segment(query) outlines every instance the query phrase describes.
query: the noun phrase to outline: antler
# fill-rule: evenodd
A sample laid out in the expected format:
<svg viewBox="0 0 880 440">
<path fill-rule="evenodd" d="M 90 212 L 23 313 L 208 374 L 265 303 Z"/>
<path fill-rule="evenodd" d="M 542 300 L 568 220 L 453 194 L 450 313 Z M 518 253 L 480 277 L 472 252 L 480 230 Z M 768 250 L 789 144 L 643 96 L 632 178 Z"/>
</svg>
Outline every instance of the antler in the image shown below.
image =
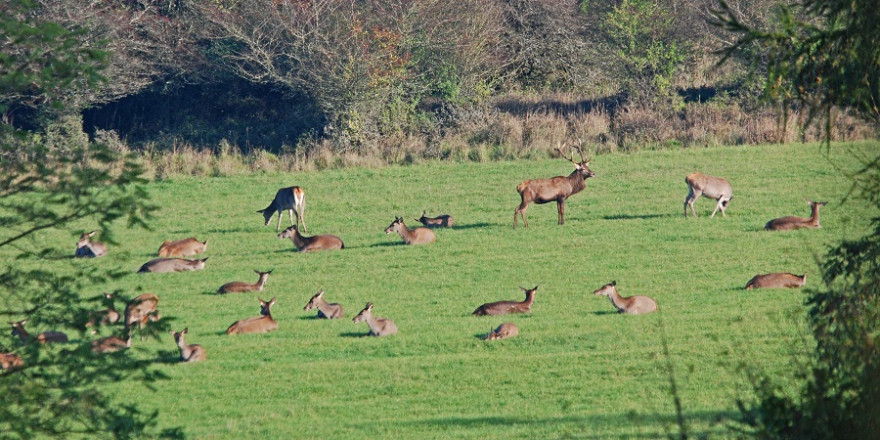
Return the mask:
<svg viewBox="0 0 880 440">
<path fill-rule="evenodd" d="M 573 159 L 573 155 L 570 157 L 566 157 L 562 149 L 563 147 L 564 149 L 566 145 L 564 142 L 561 147 L 556 147 L 555 150 L 565 159 L 573 162 L 576 163 Z"/>
</svg>

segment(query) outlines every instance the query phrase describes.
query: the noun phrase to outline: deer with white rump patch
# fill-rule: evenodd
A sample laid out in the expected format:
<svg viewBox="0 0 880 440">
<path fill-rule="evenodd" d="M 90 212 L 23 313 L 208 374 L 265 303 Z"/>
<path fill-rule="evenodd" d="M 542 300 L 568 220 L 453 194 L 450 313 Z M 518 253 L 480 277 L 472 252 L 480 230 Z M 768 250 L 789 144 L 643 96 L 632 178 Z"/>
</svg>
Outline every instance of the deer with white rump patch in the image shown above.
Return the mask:
<svg viewBox="0 0 880 440">
<path fill-rule="evenodd" d="M 497 340 L 509 338 L 514 337 L 518 335 L 519 331 L 518 327 L 513 323 L 508 322 L 500 325 L 495 329 L 489 333 L 483 338 L 486 340 Z"/>
<path fill-rule="evenodd" d="M 206 353 L 204 349 L 201 345 L 193 344 L 189 345 L 185 343 L 185 336 L 188 332 L 188 328 L 184 328 L 181 332 L 177 332 L 171 331 L 169 332 L 173 337 L 180 350 L 180 358 L 181 362 L 197 362 L 206 360 Z"/>
<path fill-rule="evenodd" d="M 516 209 L 514 215 L 514 230 L 517 226 L 518 216 L 521 216 L 525 227 L 528 227 L 525 213 L 530 203 L 542 204 L 556 201 L 558 212 L 558 224 L 563 226 L 565 205 L 567 198 L 585 189 L 585 180 L 595 176 L 594 172 L 589 169 L 590 160 L 584 158 L 583 152 L 579 146 L 575 146 L 581 157 L 582 161 L 578 162 L 571 157 L 566 157 L 562 149 L 566 147 L 563 143 L 562 148 L 555 148 L 563 158 L 572 162 L 575 166 L 575 170 L 568 176 L 559 176 L 548 179 L 533 179 L 522 182 L 516 188 L 521 197 L 521 203 Z"/>
<path fill-rule="evenodd" d="M 308 231 L 304 220 L 305 200 L 304 190 L 298 186 L 293 187 L 283 188 L 278 190 L 275 197 L 268 207 L 256 212 L 264 214 L 265 225 L 267 227 L 273 215 L 278 212 L 278 219 L 276 227 L 276 232 L 280 230 L 281 216 L 286 209 L 290 217 L 291 225 L 298 226 L 301 220 L 304 233 Z M 296 215 L 296 222 L 294 223 L 293 215 Z"/>
<path fill-rule="evenodd" d="M 103 256 L 107 254 L 107 250 L 105 245 L 101 243 L 91 241 L 91 239 L 98 231 L 92 231 L 90 232 L 81 234 L 76 246 L 75 257 L 80 258 L 94 258 Z"/>
<path fill-rule="evenodd" d="M 533 287 L 535 288 L 529 289 L 519 287 L 526 295 L 525 300 L 521 302 L 513 301 L 501 301 L 483 304 L 472 313 L 475 316 L 498 315 L 520 313 L 530 313 L 538 286 Z"/>
<path fill-rule="evenodd" d="M 403 240 L 405 244 L 426 244 L 434 242 L 436 239 L 435 235 L 428 227 L 418 227 L 410 230 L 404 223 L 403 218 L 397 216 L 394 221 L 383 231 L 387 234 L 397 232 Z"/>
<path fill-rule="evenodd" d="M 684 203 L 684 216 L 688 216 L 687 212 L 689 207 L 694 217 L 698 217 L 693 206 L 696 200 L 702 195 L 711 199 L 717 200 L 716 206 L 710 217 L 713 217 L 720 208 L 723 216 L 726 217 L 726 209 L 729 202 L 732 198 L 732 188 L 729 182 L 725 179 L 707 175 L 697 172 L 688 175 L 685 180 L 689 188 L 689 192 Z"/>
<path fill-rule="evenodd" d="M 272 272 L 271 270 L 266 272 L 261 272 L 257 270 L 253 270 L 259 276 L 257 283 L 252 284 L 238 281 L 227 283 L 220 287 L 217 292 L 218 294 L 233 293 L 249 292 L 253 291 L 262 292 L 269 276 Z"/>
<path fill-rule="evenodd" d="M 324 290 L 321 290 L 314 294 L 303 310 L 308 311 L 314 309 L 318 309 L 317 317 L 323 319 L 335 319 L 344 317 L 344 313 L 340 304 L 336 303 L 329 303 L 323 298 Z"/>
<path fill-rule="evenodd" d="M 759 288 L 798 288 L 804 286 L 806 281 L 806 274 L 801 275 L 797 275 L 790 273 L 768 273 L 770 274 L 757 275 L 754 277 L 746 284 L 745 289 L 748 290 Z"/>
<path fill-rule="evenodd" d="M 624 297 L 620 295 L 616 288 L 616 280 L 611 283 L 607 284 L 601 288 L 594 291 L 594 295 L 598 295 L 607 296 L 611 301 L 613 306 L 617 309 L 618 313 L 637 314 L 644 314 L 653 312 L 657 310 L 657 304 L 651 297 L 637 295 L 629 297 Z"/>
<path fill-rule="evenodd" d="M 791 216 L 773 219 L 766 224 L 764 228 L 766 230 L 791 230 L 803 228 L 820 228 L 819 217 L 819 208 L 826 205 L 828 202 L 814 202 L 808 199 L 806 201 L 811 207 L 811 218 L 806 218 Z"/>
<path fill-rule="evenodd" d="M 353 322 L 357 323 L 362 322 L 366 322 L 370 329 L 368 335 L 377 337 L 391 335 L 398 332 L 398 328 L 392 320 L 385 318 L 374 317 L 372 313 L 373 305 L 371 302 L 367 302 L 365 307 L 357 316 L 353 318 Z"/>
<path fill-rule="evenodd" d="M 276 303 L 276 297 L 267 302 L 257 298 L 260 302 L 261 308 L 260 312 L 261 316 L 240 320 L 235 322 L 226 330 L 226 334 L 263 333 L 273 331 L 277 329 L 277 324 L 271 315 L 271 307 Z"/>
</svg>

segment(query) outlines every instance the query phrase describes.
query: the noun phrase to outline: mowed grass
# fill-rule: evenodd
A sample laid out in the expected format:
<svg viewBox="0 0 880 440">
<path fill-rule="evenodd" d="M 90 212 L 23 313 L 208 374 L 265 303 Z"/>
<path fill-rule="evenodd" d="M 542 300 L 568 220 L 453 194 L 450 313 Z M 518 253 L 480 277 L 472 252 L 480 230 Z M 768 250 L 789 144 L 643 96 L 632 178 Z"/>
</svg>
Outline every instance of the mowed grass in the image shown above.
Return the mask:
<svg viewBox="0 0 880 440">
<path fill-rule="evenodd" d="M 452 438 L 457 439 L 564 438 L 658 438 L 673 430 L 674 412 L 662 342 L 665 334 L 687 423 L 693 437 L 726 438 L 736 399 L 750 396 L 740 364 L 754 366 L 784 379 L 792 379 L 791 360 L 809 349 L 802 290 L 744 291 L 743 287 L 754 274 L 772 272 L 808 273 L 807 287 L 819 287 L 818 261 L 829 245 L 867 233 L 869 211 L 858 199 L 842 200 L 852 184 L 844 174 L 860 167 L 845 150 L 876 151 L 877 142 L 854 146 L 832 145 L 831 153 L 817 145 L 712 148 L 598 156 L 590 163 L 597 176 L 568 201 L 565 226 L 556 226 L 556 204 L 529 206 L 529 228 L 512 229 L 513 212 L 520 199 L 514 187 L 523 180 L 569 174 L 572 164 L 561 159 L 478 164 L 444 164 L 223 178 L 178 179 L 149 184 L 154 203 L 162 207 L 148 230 L 117 230 L 121 242 L 104 258 L 75 264 L 128 268 L 132 275 L 82 293 L 85 298 L 116 288 L 131 296 L 148 291 L 160 296 L 160 310 L 176 331 L 188 326 L 187 342 L 205 346 L 209 360 L 198 364 L 174 364 L 177 351 L 169 334 L 160 341 L 135 342 L 131 355 L 156 360 L 156 368 L 170 376 L 153 391 L 135 383 L 117 383 L 107 387 L 120 400 L 160 411 L 161 427 L 181 426 L 191 439 Z M 335 234 L 346 242 L 342 251 L 306 254 L 294 253 L 291 240 L 279 240 L 255 211 L 266 206 L 278 188 L 295 185 L 306 188 L 308 234 Z M 190 237 L 210 240 L 205 271 L 171 274 L 134 274 L 140 265 L 153 257 L 163 240 Z M 226 336 L 223 331 L 234 321 L 259 314 L 258 294 L 214 295 L 219 286 L 233 280 L 256 282 L 255 270 L 273 270 L 261 299 L 278 298 L 273 314 L 280 328 L 269 334 Z M 729 179 L 735 192 L 726 217 L 708 218 L 715 201 L 697 201 L 698 219 L 684 219 L 685 176 L 695 170 Z M 426 246 L 403 246 L 398 235 L 385 235 L 382 230 L 399 214 L 411 228 L 422 211 L 454 215 L 456 228 L 436 230 L 437 242 Z M 659 303 L 660 312 L 644 316 L 617 315 L 608 300 L 591 292 L 614 279 L 623 295 L 649 295 Z M 539 286 L 532 315 L 474 318 L 470 313 L 483 302 L 524 298 L 519 288 Z M 831 202 L 821 210 L 822 229 L 779 232 L 762 231 L 767 220 L 786 215 L 809 216 L 805 198 Z M 364 337 L 368 326 L 350 321 L 369 300 L 377 316 L 394 319 L 400 333 L 384 338 Z M 319 320 L 302 306 L 321 288 L 327 300 L 343 304 L 345 319 Z M 520 336 L 490 343 L 477 338 L 506 320 L 518 324 Z M 71 252 L 75 237 L 56 232 L 45 239 L 70 242 Z"/>
</svg>

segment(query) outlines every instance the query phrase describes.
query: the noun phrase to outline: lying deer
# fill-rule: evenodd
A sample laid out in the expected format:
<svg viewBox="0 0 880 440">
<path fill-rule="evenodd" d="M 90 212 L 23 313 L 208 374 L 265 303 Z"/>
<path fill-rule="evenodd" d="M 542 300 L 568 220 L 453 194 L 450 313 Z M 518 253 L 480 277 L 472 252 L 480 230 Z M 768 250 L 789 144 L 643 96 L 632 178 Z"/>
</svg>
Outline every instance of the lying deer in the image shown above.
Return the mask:
<svg viewBox="0 0 880 440">
<path fill-rule="evenodd" d="M 207 258 L 199 260 L 192 260 L 177 258 L 156 258 L 142 265 L 138 271 L 138 273 L 145 273 L 149 272 L 156 273 L 180 272 L 187 271 L 192 271 L 204 269 Z"/>
<path fill-rule="evenodd" d="M 124 324 L 127 327 L 137 324 L 139 328 L 143 328 L 148 321 L 157 321 L 160 317 L 157 308 L 159 297 L 150 293 L 144 293 L 131 300 L 127 305 L 124 312 L 125 319 Z"/>
<path fill-rule="evenodd" d="M 806 218 L 791 216 L 773 219 L 766 224 L 764 228 L 766 230 L 791 230 L 803 228 L 820 228 L 819 217 L 819 208 L 826 205 L 828 202 L 814 202 L 808 199 L 805 201 L 810 205 L 812 210 L 810 218 Z"/>
<path fill-rule="evenodd" d="M 425 244 L 434 242 L 436 238 L 433 232 L 428 227 L 419 227 L 412 229 L 407 228 L 401 217 L 396 217 L 394 221 L 383 231 L 387 234 L 397 232 L 402 238 L 405 244 Z"/>
<path fill-rule="evenodd" d="M 197 362 L 206 360 L 206 353 L 204 349 L 201 345 L 193 344 L 189 345 L 185 343 L 185 336 L 188 331 L 188 328 L 184 328 L 181 332 L 177 332 L 171 331 L 169 332 L 173 337 L 180 350 L 180 362 Z"/>
<path fill-rule="evenodd" d="M 344 318 L 344 313 L 340 304 L 336 303 L 328 303 L 323 299 L 324 290 L 321 290 L 314 295 L 312 297 L 303 310 L 307 311 L 318 308 L 317 317 L 323 319 L 329 319 Z"/>
<path fill-rule="evenodd" d="M 109 308 L 92 313 L 86 325 L 87 328 L 92 328 L 98 326 L 102 326 L 114 324 L 120 320 L 121 316 L 119 312 L 115 310 L 114 299 L 115 299 L 115 295 L 111 293 L 104 293 L 104 298 Z M 98 333 L 96 329 L 93 329 L 92 334 Z"/>
<path fill-rule="evenodd" d="M 768 273 L 770 274 L 757 275 L 754 277 L 746 284 L 745 289 L 748 290 L 759 288 L 795 288 L 804 287 L 806 280 L 806 274 L 800 275 L 800 276 L 789 273 Z"/>
<path fill-rule="evenodd" d="M 273 331 L 277 329 L 277 324 L 271 315 L 270 309 L 276 303 L 276 298 L 272 298 L 269 302 L 264 301 L 258 298 L 261 305 L 261 316 L 237 321 L 226 330 L 226 334 L 263 333 Z"/>
<path fill-rule="evenodd" d="M 40 333 L 34 336 L 30 335 L 25 329 L 24 326 L 28 321 L 27 319 L 16 322 L 9 322 L 12 326 L 12 337 L 19 337 L 22 342 L 27 343 L 34 339 L 43 344 L 47 343 L 68 342 L 68 337 L 65 333 L 57 331 L 48 331 Z"/>
<path fill-rule="evenodd" d="M 299 252 L 307 252 L 323 250 L 336 250 L 344 248 L 344 243 L 340 238 L 334 235 L 320 235 L 307 237 L 300 234 L 296 225 L 292 225 L 276 236 L 280 239 L 288 238 L 292 241 Z"/>
<path fill-rule="evenodd" d="M 92 231 L 90 232 L 81 234 L 76 246 L 75 257 L 80 258 L 94 258 L 103 256 L 107 254 L 107 250 L 104 244 L 97 242 L 92 242 L 91 239 L 98 231 Z"/>
<path fill-rule="evenodd" d="M 436 217 L 426 217 L 426 211 L 424 211 L 420 218 L 416 218 L 415 221 L 422 223 L 426 227 L 430 228 L 449 227 L 454 227 L 454 219 L 449 215 L 440 215 Z"/>
<path fill-rule="evenodd" d="M 259 277 L 257 283 L 252 284 L 238 281 L 227 283 L 220 287 L 217 292 L 219 294 L 232 293 L 251 292 L 253 291 L 262 292 L 269 276 L 273 271 L 262 272 L 255 270 Z"/>
<path fill-rule="evenodd" d="M 567 198 L 585 189 L 585 180 L 596 175 L 589 168 L 590 160 L 585 159 L 581 147 L 575 147 L 580 154 L 582 161 L 578 162 L 571 157 L 566 157 L 562 150 L 564 146 L 555 148 L 561 156 L 575 164 L 575 169 L 569 176 L 559 176 L 548 179 L 537 179 L 527 180 L 519 184 L 516 188 L 521 197 L 521 203 L 516 209 L 514 215 L 514 230 L 517 226 L 517 215 L 521 216 L 525 227 L 528 227 L 525 212 L 530 203 L 542 204 L 556 201 L 558 212 L 558 224 L 563 226 L 565 203 Z"/>
<path fill-rule="evenodd" d="M 207 239 L 203 242 L 198 241 L 195 237 L 192 237 L 175 241 L 166 240 L 160 247 L 158 251 L 159 257 L 184 257 L 196 255 L 205 252 L 207 247 Z"/>
<path fill-rule="evenodd" d="M 353 318 L 353 322 L 357 323 L 366 321 L 370 329 L 368 335 L 377 337 L 391 335 L 397 333 L 398 331 L 397 327 L 392 320 L 385 318 L 374 317 L 372 313 L 373 305 L 372 303 L 368 302 L 365 307 L 357 316 Z"/>
<path fill-rule="evenodd" d="M 283 211 L 287 210 L 289 214 L 291 225 L 298 226 L 301 219 L 304 232 L 308 232 L 304 219 L 305 201 L 304 190 L 296 185 L 292 187 L 284 188 L 278 190 L 275 197 L 268 207 L 256 212 L 264 214 L 265 225 L 267 227 L 273 215 L 278 212 L 278 219 L 276 227 L 276 233 L 280 228 L 281 218 Z M 296 222 L 294 223 L 293 215 L 296 214 Z"/>
<path fill-rule="evenodd" d="M 644 314 L 653 312 L 657 310 L 657 304 L 651 297 L 637 295 L 629 297 L 622 297 L 618 292 L 616 288 L 616 281 L 612 281 L 612 283 L 604 285 L 603 287 L 594 291 L 594 295 L 600 295 L 607 296 L 611 301 L 613 306 L 617 309 L 619 313 L 638 314 Z"/>
<path fill-rule="evenodd" d="M 511 301 L 501 301 L 483 304 L 476 309 L 472 314 L 475 316 L 498 315 L 520 313 L 530 313 L 536 291 L 539 286 L 535 286 L 533 289 L 519 288 L 525 292 L 526 296 L 525 300 L 521 302 Z"/>
<path fill-rule="evenodd" d="M 494 330 L 487 334 L 484 338 L 486 340 L 497 340 L 514 337 L 518 335 L 519 331 L 518 327 L 513 323 L 508 322 L 500 325 Z"/>
<path fill-rule="evenodd" d="M 18 355 L 14 353 L 0 353 L 0 370 L 11 370 L 24 367 L 23 359 Z"/>
<path fill-rule="evenodd" d="M 707 175 L 697 172 L 688 175 L 685 180 L 689 188 L 689 192 L 684 203 L 684 214 L 687 218 L 687 211 L 689 206 L 694 217 L 698 217 L 693 206 L 695 201 L 702 195 L 711 199 L 717 200 L 716 206 L 710 217 L 713 217 L 720 208 L 723 216 L 726 217 L 726 208 L 729 202 L 732 198 L 732 188 L 729 182 L 725 179 Z"/>
<path fill-rule="evenodd" d="M 92 341 L 91 344 L 91 350 L 96 353 L 113 353 L 131 347 L 132 341 L 132 336 L 130 331 L 126 340 L 116 336 L 111 336 Z"/>
</svg>

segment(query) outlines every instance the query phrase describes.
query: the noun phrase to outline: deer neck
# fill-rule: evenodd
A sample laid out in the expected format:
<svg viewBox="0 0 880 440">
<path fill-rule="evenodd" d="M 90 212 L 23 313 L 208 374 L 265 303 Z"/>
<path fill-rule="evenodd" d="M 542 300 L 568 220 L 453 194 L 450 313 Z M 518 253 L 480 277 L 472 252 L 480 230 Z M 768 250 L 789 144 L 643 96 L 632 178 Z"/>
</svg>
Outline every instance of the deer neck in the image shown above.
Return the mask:
<svg viewBox="0 0 880 440">
<path fill-rule="evenodd" d="M 807 223 L 811 224 L 812 225 L 818 225 L 819 223 L 819 206 L 818 204 L 814 204 L 812 207 L 811 216 L 808 220 L 807 218 Z"/>
<path fill-rule="evenodd" d="M 612 289 L 608 296 L 614 307 L 620 311 L 624 311 L 626 306 L 626 302 L 625 302 L 623 297 L 620 295 L 616 289 Z"/>
<path fill-rule="evenodd" d="M 364 315 L 365 320 L 367 323 L 370 329 L 373 334 L 378 335 L 380 328 L 378 323 L 378 319 L 372 315 L 372 313 Z"/>
<path fill-rule="evenodd" d="M 302 248 L 310 244 L 310 241 L 306 240 L 304 236 L 301 235 L 298 231 L 298 229 L 295 229 L 294 232 L 292 239 L 294 243 L 297 248 Z"/>
<path fill-rule="evenodd" d="M 526 293 L 526 297 L 525 299 L 521 304 L 527 308 L 530 308 L 534 301 L 534 292 L 532 291 L 527 291 Z"/>
<path fill-rule="evenodd" d="M 268 277 L 268 275 L 261 275 L 258 281 L 254 286 L 258 291 L 262 291 L 267 281 Z"/>
<path fill-rule="evenodd" d="M 23 326 L 19 326 L 21 327 L 16 328 L 18 336 L 22 342 L 28 342 L 30 338 L 30 334 L 25 330 Z"/>
<path fill-rule="evenodd" d="M 316 304 L 317 309 L 327 317 L 329 318 L 333 311 L 331 309 L 329 305 L 323 298 L 319 298 Z"/>
<path fill-rule="evenodd" d="M 585 188 L 585 180 L 580 170 L 576 170 L 570 174 L 567 178 L 571 186 L 572 190 L 571 194 L 577 193 L 581 191 Z"/>
<path fill-rule="evenodd" d="M 411 241 L 414 237 L 414 231 L 408 228 L 405 224 L 401 223 L 399 228 L 398 231 L 399 235 L 406 241 Z"/>
</svg>

